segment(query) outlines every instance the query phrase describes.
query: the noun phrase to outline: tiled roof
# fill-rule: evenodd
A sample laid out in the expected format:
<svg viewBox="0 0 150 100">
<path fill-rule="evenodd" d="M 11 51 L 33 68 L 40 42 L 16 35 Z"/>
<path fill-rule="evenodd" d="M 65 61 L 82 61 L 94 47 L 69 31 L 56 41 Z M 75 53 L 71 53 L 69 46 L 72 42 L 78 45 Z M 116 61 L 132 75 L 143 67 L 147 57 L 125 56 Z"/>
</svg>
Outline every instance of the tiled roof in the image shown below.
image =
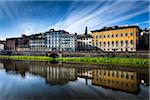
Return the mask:
<svg viewBox="0 0 150 100">
<path fill-rule="evenodd" d="M 93 32 L 99 32 L 103 31 L 116 30 L 120 29 L 133 28 L 140 28 L 137 26 L 115 26 L 111 27 L 105 27 L 101 29 L 97 30 L 90 31 Z"/>
</svg>

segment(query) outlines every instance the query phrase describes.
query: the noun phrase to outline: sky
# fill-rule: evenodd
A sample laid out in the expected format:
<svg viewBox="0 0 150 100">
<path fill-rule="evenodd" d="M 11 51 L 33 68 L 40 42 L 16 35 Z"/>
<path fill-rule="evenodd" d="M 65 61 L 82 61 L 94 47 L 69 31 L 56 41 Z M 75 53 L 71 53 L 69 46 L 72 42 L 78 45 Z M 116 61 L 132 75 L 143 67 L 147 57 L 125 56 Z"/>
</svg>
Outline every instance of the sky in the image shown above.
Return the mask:
<svg viewBox="0 0 150 100">
<path fill-rule="evenodd" d="M 6 38 L 22 36 L 20 35 L 24 34 L 28 35 L 47 31 L 51 28 L 58 29 L 63 29 L 73 34 L 75 33 L 75 32 L 79 34 L 83 34 L 87 25 L 88 29 L 88 32 L 99 29 L 105 26 L 112 26 L 121 25 L 119 26 L 128 25 L 137 25 L 142 29 L 146 28 L 150 28 L 149 25 L 149 1 L 147 0 L 97 0 L 93 1 L 85 0 L 70 1 L 72 0 L 60 1 L 62 0 L 56 1 L 33 1 L 35 0 L 30 1 L 22 0 L 24 1 L 18 0 L 15 1 L 11 0 L 0 0 L 0 40 L 5 40 Z"/>
</svg>

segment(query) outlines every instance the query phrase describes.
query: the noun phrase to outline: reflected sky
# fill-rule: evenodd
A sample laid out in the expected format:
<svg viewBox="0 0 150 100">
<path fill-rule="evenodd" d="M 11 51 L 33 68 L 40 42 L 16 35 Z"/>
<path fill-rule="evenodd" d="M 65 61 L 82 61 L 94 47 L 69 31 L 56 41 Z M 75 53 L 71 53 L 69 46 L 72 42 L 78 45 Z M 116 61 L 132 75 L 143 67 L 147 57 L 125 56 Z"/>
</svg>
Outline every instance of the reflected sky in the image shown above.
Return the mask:
<svg viewBox="0 0 150 100">
<path fill-rule="evenodd" d="M 65 66 L 65 64 L 61 65 L 60 63 L 61 69 L 62 70 L 58 73 L 63 76 L 63 72 L 65 72 L 65 69 L 75 69 L 75 74 L 69 74 L 71 75 L 75 75 L 75 79 L 74 77 L 69 77 L 67 82 L 63 84 L 57 84 L 57 83 L 59 78 L 59 81 L 63 81 L 64 77 L 56 77 L 57 75 L 53 78 L 49 73 L 51 68 L 55 68 L 57 69 L 58 65 L 53 65 L 43 64 L 39 65 L 39 63 L 33 62 L 35 63 L 30 63 L 30 65 L 24 62 L 16 62 L 10 61 L 9 65 L 7 61 L 0 61 L 1 65 L 0 74 L 0 99 L 3 100 L 7 99 L 16 100 L 22 100 L 23 98 L 31 100 L 31 99 L 35 100 L 36 99 L 46 99 L 48 100 L 56 98 L 57 99 L 72 99 L 70 98 L 77 99 L 96 99 L 101 98 L 101 100 L 106 100 L 110 99 L 111 100 L 117 100 L 121 99 L 128 100 L 134 99 L 137 100 L 148 100 L 148 90 L 149 86 L 146 86 L 139 83 L 140 82 L 136 83 L 140 90 L 137 94 L 123 91 L 121 90 L 108 88 L 102 87 L 104 86 L 96 85 L 92 84 L 94 78 L 88 77 L 88 74 L 85 74 L 85 70 L 89 69 L 89 73 L 93 69 L 85 67 L 81 70 L 76 67 L 69 67 Z M 22 68 L 25 68 L 27 65 L 29 69 L 33 69 L 30 67 L 38 67 L 37 73 L 36 74 L 34 69 L 33 74 L 30 70 L 25 71 L 25 76 L 23 76 L 17 72 L 21 72 Z M 56 84 L 51 84 L 52 80 L 47 82 L 48 78 L 46 76 L 42 76 L 41 72 L 45 72 L 43 68 L 48 69 L 45 71 L 49 76 L 49 80 L 52 78 L 56 80 L 53 80 Z M 102 71 L 103 69 L 97 68 L 93 70 L 100 70 Z M 109 69 L 104 69 L 106 70 L 108 70 Z M 58 70 L 54 70 L 57 71 L 59 71 Z M 11 64 L 13 63 L 14 65 Z M 74 80 L 71 79 L 73 78 Z M 136 79 L 139 80 L 141 79 Z"/>
</svg>

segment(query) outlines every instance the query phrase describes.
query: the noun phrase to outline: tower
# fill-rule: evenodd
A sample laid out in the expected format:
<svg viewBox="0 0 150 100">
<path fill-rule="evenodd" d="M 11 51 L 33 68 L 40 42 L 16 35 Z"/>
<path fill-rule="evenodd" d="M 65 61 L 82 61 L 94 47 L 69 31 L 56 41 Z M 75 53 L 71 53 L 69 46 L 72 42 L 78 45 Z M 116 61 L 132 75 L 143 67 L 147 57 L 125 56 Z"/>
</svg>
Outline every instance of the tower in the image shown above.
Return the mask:
<svg viewBox="0 0 150 100">
<path fill-rule="evenodd" d="M 85 31 L 85 35 L 87 35 L 87 27 L 86 25 Z"/>
</svg>

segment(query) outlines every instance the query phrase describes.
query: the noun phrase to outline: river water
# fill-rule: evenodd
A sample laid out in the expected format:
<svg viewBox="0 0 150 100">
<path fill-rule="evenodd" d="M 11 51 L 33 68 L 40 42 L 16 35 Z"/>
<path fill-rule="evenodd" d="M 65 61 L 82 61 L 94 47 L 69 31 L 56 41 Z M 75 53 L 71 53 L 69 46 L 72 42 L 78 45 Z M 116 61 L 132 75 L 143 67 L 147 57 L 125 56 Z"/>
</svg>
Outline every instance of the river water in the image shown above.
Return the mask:
<svg viewBox="0 0 150 100">
<path fill-rule="evenodd" d="M 22 61 L 0 60 L 0 100 L 53 100 L 57 99 L 74 100 L 82 99 L 87 100 L 149 100 L 149 69 L 140 67 L 131 67 L 111 66 L 97 65 L 81 64 L 73 63 L 51 62 L 44 62 Z"/>
</svg>

